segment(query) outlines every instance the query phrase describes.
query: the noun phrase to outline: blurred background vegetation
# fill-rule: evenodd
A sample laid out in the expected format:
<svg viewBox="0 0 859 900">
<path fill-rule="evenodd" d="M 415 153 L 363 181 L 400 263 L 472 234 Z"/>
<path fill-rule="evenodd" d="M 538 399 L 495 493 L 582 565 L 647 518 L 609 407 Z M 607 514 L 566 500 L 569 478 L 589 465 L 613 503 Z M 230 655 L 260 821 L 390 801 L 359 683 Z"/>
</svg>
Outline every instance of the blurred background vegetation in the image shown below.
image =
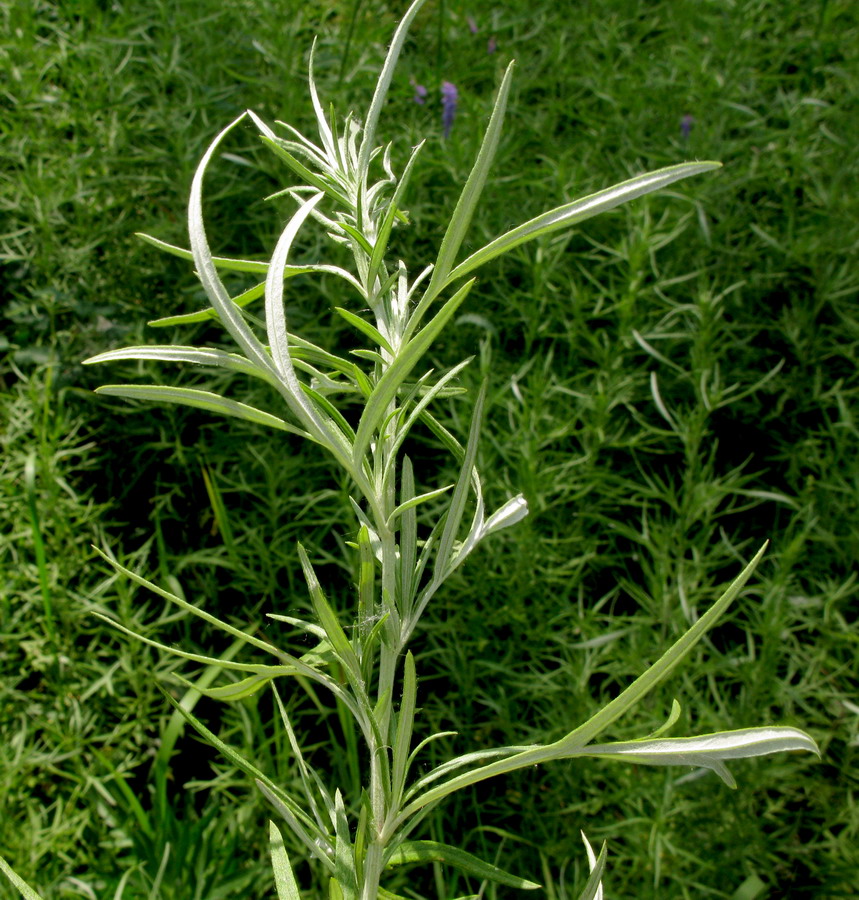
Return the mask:
<svg viewBox="0 0 859 900">
<path fill-rule="evenodd" d="M 430 261 L 475 152 L 505 64 L 518 60 L 505 135 L 470 241 L 477 245 L 542 210 L 647 169 L 695 158 L 722 160 L 725 168 L 516 251 L 484 272 L 460 320 L 431 351 L 438 368 L 475 355 L 461 382 L 471 389 L 488 375 L 491 399 L 481 461 L 493 502 L 523 490 L 533 515 L 478 554 L 435 600 L 417 640 L 423 727 L 459 732 L 438 754 L 558 738 L 652 662 L 719 593 L 766 538 L 771 549 L 742 600 L 682 669 L 614 736 L 631 738 L 659 725 L 677 696 L 686 734 L 769 723 L 802 726 L 822 745 L 823 762 L 792 754 L 735 765 L 740 790 L 730 793 L 715 777 L 583 761 L 512 775 L 450 799 L 424 835 L 459 845 L 545 884 L 551 900 L 570 897 L 586 875 L 579 830 L 610 845 L 607 897 L 854 897 L 858 867 L 856 558 L 859 551 L 859 457 L 857 453 L 859 9 L 852 1 L 554 0 L 437 0 L 419 14 L 379 129 L 400 165 L 417 140 L 429 138 L 407 200 L 414 225 L 395 234 L 396 251 L 415 270 Z M 143 407 L 92 395 L 98 383 L 131 379 L 180 381 L 167 367 L 82 368 L 83 357 L 132 342 L 226 343 L 217 327 L 151 330 L 146 321 L 207 305 L 190 266 L 137 240 L 139 230 L 181 246 L 190 177 L 206 145 L 243 108 L 311 130 L 305 71 L 311 39 L 318 33 L 317 84 L 341 115 L 366 108 L 389 35 L 407 3 L 376 0 L 0 0 L 0 261 L 0 851 L 45 898 L 270 898 L 264 804 L 246 778 L 172 717 L 161 688 L 183 697 L 170 660 L 112 630 L 91 614 L 102 610 L 159 641 L 235 653 L 199 625 L 118 578 L 94 557 L 92 545 L 222 616 L 262 629 L 265 611 L 287 612 L 306 603 L 294 545 L 300 536 L 341 608 L 352 608 L 349 488 L 311 446 L 197 411 Z M 262 199 L 291 181 L 248 126 L 231 138 L 208 181 L 209 237 L 217 253 L 267 258 L 288 208 Z M 294 776 L 266 694 L 225 708 L 203 699 L 194 710 L 223 738 L 286 783 Z M 317 759 L 338 783 L 355 786 L 357 766 L 337 713 L 299 691 L 286 699 Z M 295 280 L 287 310 L 292 329 L 325 346 L 352 348 L 356 337 L 331 309 L 342 301 L 337 283 Z M 444 900 L 479 890 L 447 870 L 419 869 L 391 881 L 391 890 Z M 428 486 L 444 482 L 450 462 L 429 434 L 410 451 Z M 440 84 L 455 82 L 461 99 L 450 138 L 442 139 Z M 472 392 L 443 410 L 456 434 L 467 430 Z M 320 261 L 324 237 L 309 229 L 300 255 Z M 323 895 L 308 865 L 298 864 L 308 898 Z M 224 377 L 200 370 L 194 384 L 224 390 Z M 416 104 L 410 79 L 428 87 L 426 103 Z M 257 387 L 236 383 L 233 396 L 252 399 Z"/>
</svg>

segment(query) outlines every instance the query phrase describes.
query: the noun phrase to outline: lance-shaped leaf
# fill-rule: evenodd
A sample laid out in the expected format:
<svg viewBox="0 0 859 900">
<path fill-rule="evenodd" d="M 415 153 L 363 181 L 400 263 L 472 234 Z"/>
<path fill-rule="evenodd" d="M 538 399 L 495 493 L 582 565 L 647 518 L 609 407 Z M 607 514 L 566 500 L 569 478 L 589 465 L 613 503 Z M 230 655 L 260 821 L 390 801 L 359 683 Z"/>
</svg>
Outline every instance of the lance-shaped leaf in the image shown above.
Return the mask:
<svg viewBox="0 0 859 900">
<path fill-rule="evenodd" d="M 28 884 L 22 879 L 17 874 L 3 857 L 0 855 L 0 870 L 26 900 L 43 900 L 43 898 Z"/>
<path fill-rule="evenodd" d="M 415 496 L 397 506 L 391 513 L 387 521 L 387 525 L 390 529 L 399 517 L 406 511 L 414 508 L 423 503 L 447 493 L 455 485 L 447 485 L 447 486 L 427 492 L 423 494 Z"/>
<path fill-rule="evenodd" d="M 588 746 L 579 755 L 591 757 L 601 757 L 645 765 L 657 766 L 678 765 L 703 767 L 713 770 L 730 788 L 736 788 L 736 782 L 724 764 L 725 760 L 747 758 L 794 750 L 808 751 L 820 756 L 819 748 L 813 739 L 803 731 L 790 727 L 757 727 L 691 737 L 631 741 Z"/>
<path fill-rule="evenodd" d="M 482 529 L 481 538 L 489 535 L 495 532 L 512 526 L 523 520 L 529 513 L 527 502 L 521 493 L 508 501 L 487 519 Z"/>
<path fill-rule="evenodd" d="M 359 465 L 369 445 L 375 430 L 387 415 L 388 406 L 396 396 L 405 379 L 464 300 L 474 283 L 472 279 L 464 285 L 447 301 L 433 318 L 406 344 L 376 384 L 361 416 L 353 448 L 353 461 Z"/>
<path fill-rule="evenodd" d="M 314 611 L 332 647 L 355 683 L 353 686 L 361 693 L 365 692 L 361 681 L 361 671 L 359 661 L 352 645 L 339 622 L 337 615 L 325 597 L 310 561 L 303 546 L 299 542 L 298 547 L 299 558 L 311 598 Z"/>
<path fill-rule="evenodd" d="M 284 844 L 282 835 L 274 822 L 270 820 L 270 848 L 278 900 L 301 900 L 299 892 Z"/>
<path fill-rule="evenodd" d="M 262 140 L 291 170 L 309 186 L 323 192 L 339 204 L 349 209 L 353 206 L 335 180 L 329 176 L 315 173 L 294 156 L 289 149 L 289 143 L 277 137 L 263 135 Z"/>
<path fill-rule="evenodd" d="M 330 841 L 327 837 L 323 840 L 314 840 L 301 825 L 293 809 L 282 802 L 280 798 L 272 791 L 270 786 L 259 779 L 255 779 L 257 786 L 265 798 L 283 818 L 301 843 L 305 846 L 312 856 L 324 864 L 330 873 L 334 871 L 334 865 L 332 857 L 333 851 Z"/>
<path fill-rule="evenodd" d="M 501 84 L 487 128 L 476 161 L 460 195 L 442 240 L 430 282 L 410 321 L 406 336 L 411 334 L 425 312 L 447 281 L 483 190 L 500 138 L 515 63 L 511 62 L 508 66 Z"/>
<path fill-rule="evenodd" d="M 392 774 L 392 800 L 394 807 L 398 806 L 402 797 L 408 768 L 408 762 L 416 705 L 417 678 L 413 654 L 408 650 L 404 661 L 402 697 L 399 713 L 397 719 L 397 728 L 393 751 Z"/>
<path fill-rule="evenodd" d="M 282 274 L 290 248 L 299 229 L 321 198 L 322 194 L 317 194 L 300 207 L 283 232 L 275 248 L 266 280 L 266 324 L 274 365 L 286 389 L 284 396 L 293 412 L 309 432 L 328 448 L 361 485 L 362 481 L 360 473 L 351 469 L 351 444 L 338 426 L 310 400 L 302 388 L 297 378 L 290 355 L 289 341 L 283 299 L 283 279 Z"/>
<path fill-rule="evenodd" d="M 165 697 L 180 714 L 204 739 L 218 750 L 240 770 L 266 788 L 270 796 L 275 797 L 281 806 L 289 810 L 310 847 L 316 846 L 323 857 L 322 848 L 329 847 L 328 838 L 290 795 L 272 781 L 234 749 L 225 743 L 190 712 L 167 693 L 163 692 Z"/>
<path fill-rule="evenodd" d="M 406 38 L 408 30 L 417 13 L 426 0 L 415 0 L 408 9 L 401 20 L 395 32 L 386 58 L 379 76 L 370 107 L 364 122 L 364 129 L 358 155 L 358 172 L 364 177 L 370 160 L 378 121 L 398 59 Z"/>
<path fill-rule="evenodd" d="M 398 845 L 387 861 L 387 866 L 391 868 L 399 865 L 432 862 L 439 862 L 453 866 L 473 876 L 523 890 L 533 890 L 541 888 L 539 884 L 509 873 L 500 868 L 456 847 L 433 841 L 407 841 Z"/>
<path fill-rule="evenodd" d="M 317 273 L 334 275 L 349 283 L 363 298 L 364 294 L 363 288 L 351 273 L 338 266 L 323 264 L 313 264 L 311 265 L 285 265 L 283 271 L 283 278 L 287 279 L 304 274 Z M 170 327 L 203 322 L 218 318 L 217 311 L 211 306 L 194 312 L 170 316 L 148 321 L 150 327 Z M 254 286 L 231 298 L 233 304 L 242 309 L 264 295 L 265 281 Z M 266 262 L 260 271 L 266 274 L 270 263 Z M 297 338 L 293 335 L 289 336 L 293 344 Z M 213 258 L 217 267 L 218 258 Z"/>
<path fill-rule="evenodd" d="M 434 399 L 443 395 L 448 384 L 471 362 L 472 358 L 468 358 L 455 366 L 434 384 L 426 390 L 410 412 L 408 412 L 408 407 L 413 395 L 409 396 L 403 403 L 400 412 L 401 423 L 397 429 L 395 438 L 388 451 L 388 456 L 382 478 L 382 483 L 387 484 L 392 472 L 392 466 L 395 465 L 399 450 L 417 420 L 422 417 L 423 413 Z M 423 376 L 415 387 L 414 393 L 419 393 L 422 387 L 422 380 L 429 376 Z M 407 411 L 409 415 L 402 421 Z"/>
<path fill-rule="evenodd" d="M 82 361 L 86 365 L 127 360 L 150 360 L 172 362 L 184 362 L 196 365 L 225 368 L 231 371 L 262 379 L 273 385 L 277 385 L 277 380 L 268 369 L 261 369 L 239 354 L 230 353 L 215 349 L 175 345 L 150 345 L 124 348 L 99 354 Z"/>
<path fill-rule="evenodd" d="M 268 269 L 268 262 L 212 256 L 212 262 L 218 268 L 233 271 L 265 274 Z M 192 251 L 171 244 L 144 233 L 135 233 L 135 236 L 147 243 L 169 254 L 192 262 L 194 258 Z"/>
<path fill-rule="evenodd" d="M 339 789 L 335 792 L 334 805 L 334 822 L 336 839 L 335 848 L 334 873 L 335 879 L 339 884 L 344 900 L 357 900 L 358 890 L 355 862 L 348 823 L 344 803 Z"/>
<path fill-rule="evenodd" d="M 721 163 L 706 161 L 671 166 L 638 176 L 578 200 L 565 204 L 538 216 L 502 235 L 471 255 L 451 271 L 445 283 L 449 284 L 500 255 L 523 243 L 578 223 L 629 201 L 665 187 L 681 179 L 720 167 Z"/>
<path fill-rule="evenodd" d="M 202 190 L 205 173 L 211 159 L 223 139 L 244 117 L 244 113 L 221 131 L 208 147 L 197 168 L 192 182 L 188 212 L 188 225 L 192 254 L 199 278 L 212 306 L 217 312 L 224 326 L 242 349 L 247 357 L 261 367 L 275 371 L 274 364 L 267 351 L 242 317 L 217 273 L 206 235 L 202 207 Z"/>
<path fill-rule="evenodd" d="M 334 804 L 328 792 L 314 768 L 306 762 L 297 740 L 288 715 L 277 690 L 273 686 L 273 690 L 279 711 L 301 778 L 303 791 L 308 804 L 320 830 L 328 830 L 316 800 L 316 794 L 313 789 L 315 787 L 325 806 L 329 822 L 334 812 Z"/>
<path fill-rule="evenodd" d="M 581 836 L 585 845 L 590 869 L 590 876 L 578 900 L 603 900 L 604 894 L 601 880 L 605 866 L 607 853 L 607 847 L 604 841 L 598 859 L 585 835 L 582 831 Z"/>
<path fill-rule="evenodd" d="M 438 547 L 434 571 L 434 581 L 443 581 L 447 573 L 453 552 L 453 548 L 466 503 L 477 451 L 487 386 L 485 381 L 479 391 L 475 402 L 470 430 L 463 462 L 451 501 L 445 524 Z"/>
<path fill-rule="evenodd" d="M 366 283 L 368 291 L 372 293 L 374 289 L 374 283 L 382 264 L 393 224 L 399 210 L 399 206 L 411 176 L 415 162 L 426 141 L 421 141 L 413 150 L 387 208 L 377 233 L 369 263 Z"/>
<path fill-rule="evenodd" d="M 215 393 L 197 389 L 154 385 L 103 385 L 96 389 L 96 393 L 112 396 L 158 403 L 168 403 L 198 408 L 281 430 L 321 443 L 319 439 L 305 431 L 289 424 L 277 416 Z"/>
<path fill-rule="evenodd" d="M 635 705 L 670 673 L 714 624 L 746 583 L 766 550 L 766 543 L 713 606 L 656 662 L 618 696 L 586 722 L 555 743 L 545 746 L 535 746 L 509 757 L 461 774 L 439 785 L 430 788 L 412 800 L 397 819 L 398 824 L 419 811 L 427 804 L 437 801 L 459 789 L 495 776 L 545 762 L 582 755 L 582 750 L 595 737 Z M 424 780 L 435 774 L 430 771 Z"/>
<path fill-rule="evenodd" d="M 188 688 L 197 691 L 208 698 L 226 702 L 234 702 L 245 699 L 256 693 L 273 679 L 273 675 L 252 675 L 237 682 L 214 688 L 208 688 L 199 686 L 177 674 L 173 676 Z"/>
</svg>

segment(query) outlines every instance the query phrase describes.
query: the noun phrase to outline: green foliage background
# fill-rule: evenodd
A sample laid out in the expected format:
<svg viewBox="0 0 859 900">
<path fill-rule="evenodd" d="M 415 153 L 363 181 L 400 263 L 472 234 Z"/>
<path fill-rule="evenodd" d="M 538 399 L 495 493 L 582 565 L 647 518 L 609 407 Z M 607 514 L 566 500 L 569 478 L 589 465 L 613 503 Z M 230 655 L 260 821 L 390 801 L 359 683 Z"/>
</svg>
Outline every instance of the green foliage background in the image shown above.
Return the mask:
<svg viewBox="0 0 859 900">
<path fill-rule="evenodd" d="M 463 384 L 490 377 L 488 426 L 480 457 L 492 502 L 524 490 L 533 516 L 477 553 L 434 603 L 417 645 L 423 726 L 460 732 L 439 754 L 560 736 L 656 658 L 768 537 L 773 546 L 742 603 L 647 708 L 655 728 L 678 696 L 687 733 L 772 723 L 802 726 L 821 743 L 823 762 L 790 755 L 736 765 L 740 791 L 731 794 L 714 778 L 576 762 L 509 777 L 450 800 L 425 835 L 460 845 L 546 884 L 551 898 L 570 896 L 585 876 L 579 829 L 610 844 L 610 897 L 849 897 L 856 890 L 857 558 L 859 551 L 857 313 L 859 25 L 855 4 L 604 0 L 497 4 L 448 0 L 425 8 L 412 32 L 380 130 L 401 164 L 413 143 L 430 138 L 409 193 L 413 227 L 394 236 L 403 259 L 429 262 L 474 155 L 505 63 L 518 59 L 506 130 L 472 239 L 475 245 L 548 207 L 647 169 L 698 157 L 723 160 L 724 169 L 524 248 L 484 272 L 461 320 L 433 349 L 439 367 L 476 355 Z M 316 33 L 319 89 L 341 112 L 364 106 L 403 3 L 364 2 L 4 0 L 0 4 L 0 183 L 2 286 L 0 349 L 0 850 L 45 897 L 269 897 L 272 891 L 264 842 L 266 808 L 241 774 L 173 722 L 159 686 L 179 694 L 170 662 L 106 629 L 91 613 L 103 609 L 158 639 L 211 648 L 211 636 L 95 563 L 90 544 L 109 546 L 120 561 L 246 625 L 305 604 L 294 542 L 311 547 L 328 590 L 348 609 L 353 581 L 347 491 L 311 447 L 189 410 L 136 407 L 92 395 L 106 373 L 80 367 L 81 358 L 119 345 L 189 338 L 145 329 L 147 320 L 205 305 L 190 267 L 137 241 L 136 230 L 182 244 L 190 175 L 210 138 L 242 109 L 307 126 L 306 56 Z M 246 128 L 212 170 L 209 235 L 218 252 L 262 257 L 271 250 L 286 207 L 261 201 L 290 178 Z M 201 701 L 195 710 L 222 736 L 286 782 L 292 778 L 283 735 L 269 729 L 271 702 L 264 695 L 227 709 Z M 300 693 L 288 700 L 319 760 L 345 785 L 355 780 L 358 764 L 337 712 Z M 289 294 L 290 325 L 323 346 L 351 348 L 355 337 L 333 313 L 338 285 L 305 282 Z M 478 890 L 447 871 L 417 869 L 391 888 L 445 899 Z M 448 462 L 429 434 L 413 456 L 428 483 L 443 483 Z M 441 81 L 455 82 L 461 99 L 451 138 L 441 139 Z M 449 427 L 466 432 L 471 401 L 452 402 Z M 429 88 L 426 105 L 414 104 L 410 77 Z M 297 867 L 309 896 L 320 894 L 308 866 Z M 222 377 L 200 372 L 197 386 L 224 387 Z M 317 262 L 321 244 L 310 237 L 300 252 Z"/>
</svg>

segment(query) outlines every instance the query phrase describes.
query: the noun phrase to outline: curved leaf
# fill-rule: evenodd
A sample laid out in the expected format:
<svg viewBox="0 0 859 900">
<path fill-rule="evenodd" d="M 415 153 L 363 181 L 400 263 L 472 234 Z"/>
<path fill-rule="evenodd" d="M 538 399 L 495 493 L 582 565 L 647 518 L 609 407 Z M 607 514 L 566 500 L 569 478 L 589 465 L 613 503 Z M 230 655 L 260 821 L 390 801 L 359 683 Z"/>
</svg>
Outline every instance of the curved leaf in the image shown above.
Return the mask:
<svg viewBox="0 0 859 900">
<path fill-rule="evenodd" d="M 492 864 L 488 863 L 465 851 L 453 846 L 433 841 L 407 841 L 400 844 L 389 857 L 387 863 L 388 868 L 406 864 L 433 862 L 440 862 L 460 869 L 468 874 L 508 886 L 525 890 L 539 889 L 540 885 L 507 872 Z"/>
</svg>

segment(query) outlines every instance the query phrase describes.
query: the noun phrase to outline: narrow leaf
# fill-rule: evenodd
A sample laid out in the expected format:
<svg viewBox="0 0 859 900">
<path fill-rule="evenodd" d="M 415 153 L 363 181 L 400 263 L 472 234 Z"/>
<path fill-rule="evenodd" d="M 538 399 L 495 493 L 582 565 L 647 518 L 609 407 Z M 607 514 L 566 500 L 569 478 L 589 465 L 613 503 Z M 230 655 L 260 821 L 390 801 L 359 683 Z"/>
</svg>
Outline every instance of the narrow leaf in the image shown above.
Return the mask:
<svg viewBox="0 0 859 900">
<path fill-rule="evenodd" d="M 390 84 L 401 51 L 409 28 L 417 13 L 426 0 L 414 0 L 402 18 L 395 32 L 386 58 L 379 76 L 370 107 L 364 122 L 364 130 L 359 150 L 358 170 L 362 175 L 366 172 L 375 140 L 376 127 Z"/>
<path fill-rule="evenodd" d="M 414 508 L 427 501 L 440 496 L 448 492 L 455 485 L 447 485 L 447 486 L 413 497 L 397 506 L 391 513 L 387 522 L 388 527 L 391 528 L 398 518 L 406 511 Z"/>
<path fill-rule="evenodd" d="M 21 878 L 17 874 L 1 855 L 0 857 L 0 869 L 12 884 L 26 900 L 44 900 L 41 896 Z"/>
<path fill-rule="evenodd" d="M 217 273 L 206 235 L 202 207 L 202 191 L 204 176 L 210 160 L 223 139 L 244 117 L 243 113 L 219 133 L 209 146 L 197 167 L 192 183 L 188 212 L 188 223 L 191 248 L 198 275 L 209 300 L 225 327 L 250 360 L 263 368 L 274 369 L 274 365 L 266 350 L 241 316 Z"/>
<path fill-rule="evenodd" d="M 416 704 L 417 679 L 414 658 L 411 651 L 407 651 L 404 663 L 402 697 L 397 722 L 397 727 L 393 753 L 392 778 L 392 794 L 395 807 L 400 803 L 403 793 L 407 771 L 407 766 L 412 736 Z"/>
<path fill-rule="evenodd" d="M 793 750 L 805 750 L 820 756 L 818 745 L 808 734 L 792 727 L 758 727 L 717 733 L 694 737 L 631 741 L 588 746 L 579 755 L 611 758 L 650 766 L 685 765 L 709 768 L 716 772 L 729 787 L 736 788 L 736 783 L 723 764 L 724 760 L 746 758 Z"/>
<path fill-rule="evenodd" d="M 264 261 L 256 261 L 233 258 L 215 257 L 211 259 L 216 267 L 233 271 L 265 274 L 268 269 L 268 263 Z M 144 233 L 138 233 L 134 235 L 147 243 L 174 256 L 190 261 L 194 259 L 192 251 L 168 243 Z"/>
<path fill-rule="evenodd" d="M 456 867 L 468 874 L 508 886 L 525 890 L 539 889 L 540 885 L 507 872 L 492 864 L 488 863 L 469 853 L 454 846 L 432 841 L 407 841 L 399 845 L 390 856 L 387 863 L 388 867 L 414 863 L 439 862 Z"/>
<path fill-rule="evenodd" d="M 482 417 L 487 385 L 484 381 L 476 398 L 465 456 L 451 501 L 444 528 L 437 551 L 433 580 L 440 583 L 444 580 L 453 552 L 453 547 L 465 507 L 477 450 L 482 423 Z M 418 614 L 423 611 L 419 609 Z"/>
<path fill-rule="evenodd" d="M 250 697 L 271 681 L 273 676 L 267 675 L 253 675 L 234 683 L 215 688 L 202 688 L 176 674 L 173 676 L 177 678 L 187 687 L 197 691 L 208 698 L 226 702 L 235 702 Z"/>
<path fill-rule="evenodd" d="M 348 310 L 341 307 L 334 307 L 335 311 L 350 324 L 367 336 L 375 343 L 393 355 L 394 352 L 390 344 L 378 329 L 364 319 Z"/>
<path fill-rule="evenodd" d="M 421 141 L 413 150 L 386 210 L 385 214 L 379 227 L 373 247 L 368 267 L 367 284 L 368 291 L 372 293 L 374 289 L 374 283 L 381 267 L 394 221 L 399 211 L 399 207 L 411 176 L 415 162 L 426 141 Z M 383 295 L 386 288 L 383 284 L 378 294 Z"/>
<path fill-rule="evenodd" d="M 326 176 L 316 174 L 296 158 L 287 148 L 285 142 L 278 138 L 263 135 L 261 139 L 295 174 L 310 186 L 324 193 L 341 205 L 349 209 L 352 205 L 341 189 Z"/>
<path fill-rule="evenodd" d="M 442 241 L 429 286 L 424 297 L 415 312 L 413 319 L 419 320 L 426 306 L 438 293 L 447 280 L 469 226 L 485 184 L 500 138 L 515 63 L 511 62 L 506 69 L 476 161 L 460 195 Z"/>
<path fill-rule="evenodd" d="M 278 900 L 301 900 L 297 886 L 284 844 L 282 835 L 274 822 L 270 820 L 269 825 L 271 855 Z"/>
<path fill-rule="evenodd" d="M 406 807 L 397 820 L 398 824 L 417 812 L 427 804 L 435 802 L 455 791 L 494 776 L 552 760 L 582 755 L 582 750 L 593 738 L 640 701 L 648 692 L 665 678 L 715 623 L 731 602 L 735 599 L 758 564 L 766 549 L 766 543 L 713 606 L 656 662 L 618 696 L 589 720 L 555 743 L 545 746 L 536 746 L 510 757 L 462 774 L 421 794 Z"/>
<path fill-rule="evenodd" d="M 595 855 L 589 841 L 583 832 L 580 833 L 586 848 L 590 870 L 590 876 L 577 900 L 603 900 L 604 896 L 602 881 L 607 855 L 607 846 L 604 841 L 598 859 Z"/>
<path fill-rule="evenodd" d="M 99 354 L 82 361 L 86 365 L 126 360 L 152 360 L 170 362 L 183 362 L 202 366 L 220 367 L 243 374 L 262 379 L 273 385 L 277 385 L 277 380 L 268 369 L 260 369 L 243 356 L 214 349 L 174 345 L 149 345 L 124 348 Z"/>
<path fill-rule="evenodd" d="M 473 279 L 463 285 L 443 306 L 430 322 L 403 348 L 376 384 L 361 416 L 353 449 L 353 460 L 359 465 L 368 447 L 375 429 L 387 414 L 387 408 L 394 398 L 405 379 L 464 300 L 474 283 Z"/>
<path fill-rule="evenodd" d="M 96 393 L 112 396 L 158 403 L 169 403 L 198 408 L 277 429 L 319 442 L 317 438 L 271 414 L 211 392 L 188 388 L 153 385 L 104 385 L 96 389 Z"/>
<path fill-rule="evenodd" d="M 471 272 L 478 267 L 521 244 L 557 230 L 571 226 L 631 200 L 660 189 L 684 178 L 720 167 L 721 163 L 706 161 L 671 166 L 640 175 L 588 196 L 548 211 L 502 235 L 471 255 L 451 272 L 445 283 L 449 284 Z"/>
<path fill-rule="evenodd" d="M 315 613 L 326 634 L 331 645 L 357 686 L 359 693 L 363 693 L 363 688 L 360 664 L 351 643 L 342 628 L 335 612 L 326 599 L 305 550 L 299 542 L 298 547 L 299 557 Z"/>
</svg>

